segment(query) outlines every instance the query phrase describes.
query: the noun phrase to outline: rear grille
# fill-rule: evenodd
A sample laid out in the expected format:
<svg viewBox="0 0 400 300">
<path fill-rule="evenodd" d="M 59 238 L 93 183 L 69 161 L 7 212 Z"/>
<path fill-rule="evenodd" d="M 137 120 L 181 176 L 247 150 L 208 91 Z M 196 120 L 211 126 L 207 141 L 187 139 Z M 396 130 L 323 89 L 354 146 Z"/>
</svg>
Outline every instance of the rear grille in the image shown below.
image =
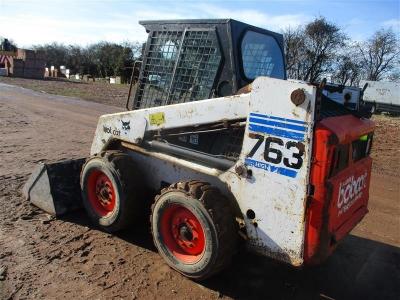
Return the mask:
<svg viewBox="0 0 400 300">
<path fill-rule="evenodd" d="M 223 151 L 223 155 L 228 158 L 231 159 L 237 160 L 239 157 L 242 147 L 244 135 L 244 131 L 245 129 L 244 127 L 241 127 L 237 128 L 232 128 L 230 133 L 228 142 L 225 147 Z"/>
</svg>

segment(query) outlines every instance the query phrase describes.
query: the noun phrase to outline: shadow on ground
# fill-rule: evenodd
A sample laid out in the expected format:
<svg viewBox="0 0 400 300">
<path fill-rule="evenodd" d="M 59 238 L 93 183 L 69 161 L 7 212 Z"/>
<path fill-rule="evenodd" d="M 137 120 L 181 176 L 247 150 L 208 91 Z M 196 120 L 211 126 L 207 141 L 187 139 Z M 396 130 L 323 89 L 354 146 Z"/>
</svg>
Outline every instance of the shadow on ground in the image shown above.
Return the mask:
<svg viewBox="0 0 400 300">
<path fill-rule="evenodd" d="M 334 254 L 322 266 L 297 269 L 277 263 L 266 258 L 248 253 L 243 249 L 235 257 L 232 265 L 221 273 L 199 284 L 216 291 L 221 295 L 229 296 L 235 299 L 399 299 L 400 291 L 400 248 L 351 235 L 341 243 Z M 118 237 L 132 244 L 151 250 L 156 251 L 154 247 L 148 226 L 141 226 L 135 229 L 127 230 L 117 234 Z M 84 212 L 75 213 L 62 218 L 66 221 L 93 228 Z"/>
<path fill-rule="evenodd" d="M 389 245 L 350 235 L 341 244 L 333 255 L 321 266 L 303 269 L 295 269 L 274 263 L 267 259 L 242 252 L 236 258 L 233 265 L 218 276 L 204 283 L 204 285 L 234 298 L 249 299 L 265 299 L 269 298 L 276 299 L 378 299 L 399 299 L 400 291 L 400 249 Z"/>
</svg>

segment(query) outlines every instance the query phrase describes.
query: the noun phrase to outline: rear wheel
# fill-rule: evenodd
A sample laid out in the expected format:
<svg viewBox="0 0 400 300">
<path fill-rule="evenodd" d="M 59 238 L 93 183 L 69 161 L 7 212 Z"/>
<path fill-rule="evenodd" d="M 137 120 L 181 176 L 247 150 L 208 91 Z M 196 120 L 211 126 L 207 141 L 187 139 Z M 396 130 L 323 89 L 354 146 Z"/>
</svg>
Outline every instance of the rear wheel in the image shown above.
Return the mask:
<svg viewBox="0 0 400 300">
<path fill-rule="evenodd" d="M 140 208 L 142 199 L 140 197 L 142 188 L 139 184 L 137 171 L 133 162 L 127 154 L 116 151 L 102 153 L 100 156 L 91 157 L 85 164 L 81 173 L 81 186 L 83 202 L 85 208 L 92 221 L 107 231 L 114 232 L 123 229 L 133 222 L 138 215 L 143 212 Z"/>
<path fill-rule="evenodd" d="M 221 270 L 229 264 L 236 250 L 238 237 L 234 218 L 227 200 L 217 189 L 204 182 L 196 181 L 188 181 L 175 184 L 164 190 L 157 197 L 152 209 L 151 223 L 154 242 L 160 254 L 171 267 L 188 277 L 199 280 L 204 279 Z"/>
</svg>

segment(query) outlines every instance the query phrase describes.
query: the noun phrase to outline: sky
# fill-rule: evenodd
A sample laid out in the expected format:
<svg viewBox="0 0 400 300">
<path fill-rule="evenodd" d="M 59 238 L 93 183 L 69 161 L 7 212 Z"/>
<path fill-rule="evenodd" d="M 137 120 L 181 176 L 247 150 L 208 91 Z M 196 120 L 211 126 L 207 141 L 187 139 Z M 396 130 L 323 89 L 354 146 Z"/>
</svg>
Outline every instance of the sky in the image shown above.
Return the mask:
<svg viewBox="0 0 400 300">
<path fill-rule="evenodd" d="M 95 0 L 44 0 L 40 1 L 28 0 L 0 0 L 0 36 L 6 37 L 13 40 L 19 47 L 28 47 L 39 44 L 55 42 L 67 44 L 77 44 L 83 46 L 100 41 L 118 42 L 129 41 L 145 41 L 146 33 L 143 27 L 138 24 L 139 20 L 213 18 L 231 18 L 274 31 L 280 31 L 288 27 L 293 27 L 304 24 L 319 16 L 323 16 L 338 25 L 354 40 L 365 40 L 381 27 L 392 27 L 395 31 L 400 32 L 400 0 L 366 0 L 328 1 L 320 0 L 240 1 L 211 1 L 177 0 L 173 1 Z"/>
</svg>

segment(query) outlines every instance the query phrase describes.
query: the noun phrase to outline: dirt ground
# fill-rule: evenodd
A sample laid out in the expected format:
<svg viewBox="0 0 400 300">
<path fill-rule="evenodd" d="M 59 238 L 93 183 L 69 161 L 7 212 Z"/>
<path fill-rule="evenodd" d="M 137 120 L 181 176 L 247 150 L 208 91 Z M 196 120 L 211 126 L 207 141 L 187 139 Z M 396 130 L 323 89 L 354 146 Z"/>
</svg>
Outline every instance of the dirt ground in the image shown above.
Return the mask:
<svg viewBox="0 0 400 300">
<path fill-rule="evenodd" d="M 268 299 L 398 299 L 400 292 L 400 202 L 399 155 L 400 119 L 383 116 L 374 117 L 377 123 L 374 146 L 374 163 L 371 187 L 370 212 L 360 225 L 341 243 L 333 256 L 321 266 L 302 270 L 294 269 L 242 251 L 235 258 L 231 267 L 205 282 L 197 283 L 187 279 L 167 267 L 155 251 L 147 224 L 127 230 L 115 236 L 99 231 L 88 222 L 84 212 L 75 213 L 60 219 L 54 219 L 29 204 L 22 198 L 20 190 L 35 165 L 39 162 L 86 156 L 89 151 L 98 116 L 105 113 L 120 111 L 118 107 L 66 97 L 50 95 L 0 83 L 0 197 L 0 299 L 74 299 L 111 299 L 115 298 L 132 299 Z M 118 102 L 97 100 L 101 102 L 122 106 Z"/>
</svg>

